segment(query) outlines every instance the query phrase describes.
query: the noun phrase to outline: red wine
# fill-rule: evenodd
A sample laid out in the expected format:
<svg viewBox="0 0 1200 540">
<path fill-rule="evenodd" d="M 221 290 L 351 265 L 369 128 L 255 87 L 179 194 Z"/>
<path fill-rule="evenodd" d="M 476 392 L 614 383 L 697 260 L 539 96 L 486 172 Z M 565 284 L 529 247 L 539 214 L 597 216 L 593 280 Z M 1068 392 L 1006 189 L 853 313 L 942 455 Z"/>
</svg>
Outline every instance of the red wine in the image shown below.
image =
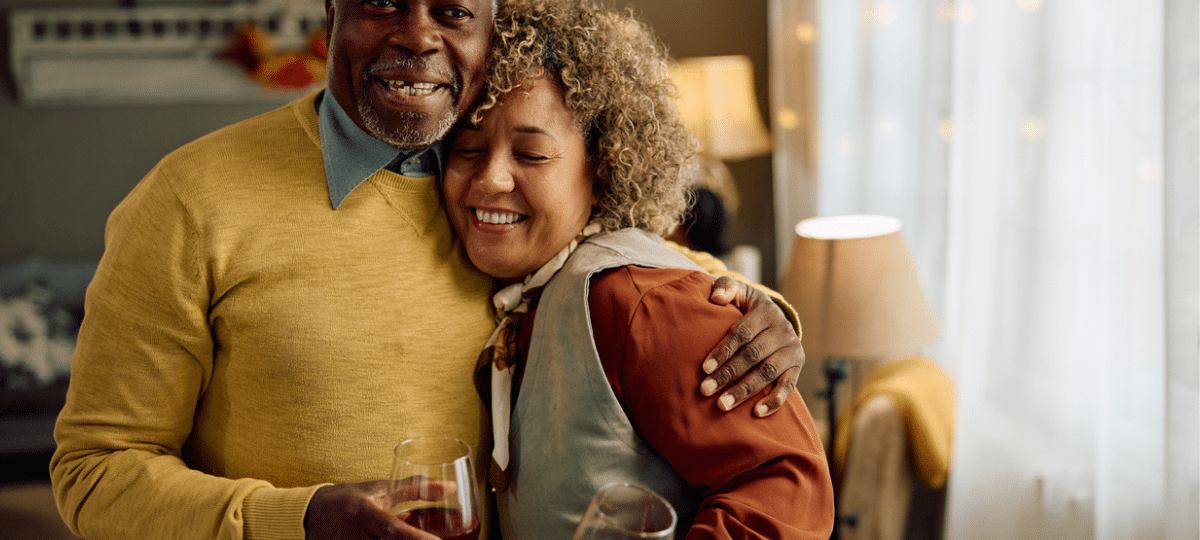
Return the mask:
<svg viewBox="0 0 1200 540">
<path fill-rule="evenodd" d="M 406 523 L 437 536 L 445 540 L 474 540 L 478 538 L 480 523 L 474 516 L 470 516 L 471 523 L 465 523 L 463 514 L 459 509 L 449 508 L 419 508 L 399 514 L 399 518 Z"/>
</svg>

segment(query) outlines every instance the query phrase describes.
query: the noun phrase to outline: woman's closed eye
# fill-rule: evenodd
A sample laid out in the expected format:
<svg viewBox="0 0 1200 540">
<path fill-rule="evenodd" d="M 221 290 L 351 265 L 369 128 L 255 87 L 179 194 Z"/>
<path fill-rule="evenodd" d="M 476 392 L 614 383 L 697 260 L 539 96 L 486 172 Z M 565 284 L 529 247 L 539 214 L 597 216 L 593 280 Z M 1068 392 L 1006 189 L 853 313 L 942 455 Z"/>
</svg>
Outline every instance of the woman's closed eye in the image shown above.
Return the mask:
<svg viewBox="0 0 1200 540">
<path fill-rule="evenodd" d="M 562 155 L 562 149 L 551 141 L 546 141 L 547 137 L 539 136 L 527 137 L 522 140 L 515 141 L 510 149 L 512 156 L 516 159 L 526 163 L 533 164 L 543 163 L 554 160 Z"/>
<path fill-rule="evenodd" d="M 528 162 L 535 163 L 539 163 L 547 161 L 551 159 L 551 157 L 543 154 L 531 153 L 523 153 L 519 152 L 515 154 L 519 159 Z"/>
<path fill-rule="evenodd" d="M 484 151 L 483 147 L 471 146 L 456 146 L 452 149 L 454 154 L 464 157 L 472 157 L 481 155 Z"/>
</svg>

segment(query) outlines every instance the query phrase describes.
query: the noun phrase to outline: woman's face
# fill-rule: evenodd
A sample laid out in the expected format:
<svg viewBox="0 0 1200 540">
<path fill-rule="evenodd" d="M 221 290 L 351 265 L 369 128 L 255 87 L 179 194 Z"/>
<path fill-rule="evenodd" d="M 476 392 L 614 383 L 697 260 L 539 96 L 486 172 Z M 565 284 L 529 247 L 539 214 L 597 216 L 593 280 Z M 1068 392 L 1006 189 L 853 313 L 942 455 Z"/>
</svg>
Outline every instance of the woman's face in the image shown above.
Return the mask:
<svg viewBox="0 0 1200 540">
<path fill-rule="evenodd" d="M 474 265 L 489 275 L 508 280 L 518 280 L 538 269 L 568 244 L 588 222 L 595 199 L 593 194 L 594 170 L 588 160 L 584 135 L 575 127 L 573 114 L 566 106 L 561 89 L 548 78 L 542 77 L 525 83 L 484 114 L 480 124 L 461 128 L 454 139 L 444 178 L 444 190 L 448 215 Z"/>
</svg>

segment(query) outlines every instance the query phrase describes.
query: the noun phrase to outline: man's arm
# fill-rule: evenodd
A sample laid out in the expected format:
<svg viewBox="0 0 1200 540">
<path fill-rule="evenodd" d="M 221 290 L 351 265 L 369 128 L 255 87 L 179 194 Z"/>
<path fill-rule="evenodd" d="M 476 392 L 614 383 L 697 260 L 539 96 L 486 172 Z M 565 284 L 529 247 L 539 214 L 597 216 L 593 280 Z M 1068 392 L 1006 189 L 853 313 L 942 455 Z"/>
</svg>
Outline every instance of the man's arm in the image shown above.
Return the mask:
<svg viewBox="0 0 1200 540">
<path fill-rule="evenodd" d="M 57 449 L 49 466 L 58 506 L 71 530 L 84 537 L 97 539 L 156 538 L 236 539 L 254 537 L 246 530 L 250 501 L 273 501 L 269 506 L 293 510 L 291 523 L 300 535 L 303 508 L 314 488 L 276 489 L 263 480 L 222 478 L 190 468 L 182 459 L 183 446 L 190 436 L 197 403 L 213 370 L 212 330 L 208 322 L 209 284 L 196 258 L 195 236 L 188 214 L 160 166 L 143 180 L 112 214 L 106 232 L 106 249 L 86 296 L 86 314 L 77 342 L 66 403 L 55 428 Z"/>
<path fill-rule="evenodd" d="M 691 259 L 703 269 L 718 278 L 710 294 L 710 300 L 717 305 L 735 305 L 744 315 L 706 356 L 701 366 L 708 375 L 700 384 L 700 391 L 708 397 L 725 388 L 716 405 L 726 411 L 732 410 L 765 388 L 772 388 L 771 392 L 757 400 L 754 407 L 755 414 L 764 417 L 776 412 L 795 388 L 805 358 L 800 338 L 801 328 L 797 313 L 778 293 L 760 285 L 750 283 L 741 275 L 728 269 L 720 260 L 708 253 L 692 250 L 669 241 L 668 245 Z"/>
<path fill-rule="evenodd" d="M 184 445 L 191 437 L 199 398 L 209 387 L 214 368 L 213 328 L 209 321 L 212 280 L 198 248 L 190 211 L 172 187 L 169 165 L 161 165 L 151 172 L 113 212 L 106 230 L 106 250 L 86 295 L 86 315 L 77 342 L 67 400 L 54 430 L 57 448 L 50 465 L 55 498 L 66 523 L 76 535 L 94 540 L 144 538 L 227 540 L 319 540 L 366 536 L 388 540 L 432 537 L 405 525 L 378 505 L 381 482 L 357 484 L 321 484 L 283 488 L 259 478 L 227 478 L 199 470 L 184 460 Z"/>
</svg>

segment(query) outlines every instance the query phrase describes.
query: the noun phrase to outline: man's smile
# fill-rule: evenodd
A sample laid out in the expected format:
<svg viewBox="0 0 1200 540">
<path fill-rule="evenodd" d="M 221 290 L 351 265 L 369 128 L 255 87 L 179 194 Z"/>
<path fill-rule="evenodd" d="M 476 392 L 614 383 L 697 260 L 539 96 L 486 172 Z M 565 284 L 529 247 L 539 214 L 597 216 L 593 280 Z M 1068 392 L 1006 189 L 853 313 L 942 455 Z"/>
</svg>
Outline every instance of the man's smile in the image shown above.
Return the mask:
<svg viewBox="0 0 1200 540">
<path fill-rule="evenodd" d="M 421 96 L 431 94 L 438 86 L 437 84 L 424 82 L 392 81 L 384 81 L 384 83 L 394 92 L 410 96 Z"/>
</svg>

